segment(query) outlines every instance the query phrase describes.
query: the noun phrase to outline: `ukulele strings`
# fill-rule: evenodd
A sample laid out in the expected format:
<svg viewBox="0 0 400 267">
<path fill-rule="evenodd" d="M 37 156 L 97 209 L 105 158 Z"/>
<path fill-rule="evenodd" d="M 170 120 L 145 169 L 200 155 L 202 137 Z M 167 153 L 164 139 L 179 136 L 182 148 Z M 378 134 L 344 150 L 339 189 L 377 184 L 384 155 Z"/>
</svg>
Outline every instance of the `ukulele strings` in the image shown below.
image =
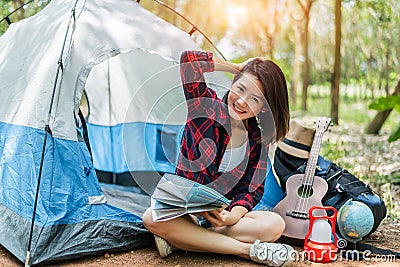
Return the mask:
<svg viewBox="0 0 400 267">
<path fill-rule="evenodd" d="M 303 184 L 306 184 L 304 192 L 302 192 L 303 196 L 301 199 L 301 206 L 299 210 L 302 212 L 309 212 L 305 209 L 307 208 L 310 196 L 313 186 L 312 187 L 313 182 L 312 179 L 314 175 L 313 170 L 315 171 L 315 167 L 316 159 L 319 157 L 314 154 L 318 155 L 317 151 L 316 147 L 319 146 L 321 138 L 320 139 L 321 135 L 318 134 L 315 138 L 315 139 L 314 143 L 317 145 L 312 145 L 310 153 L 311 157 L 310 159 L 311 161 L 309 165 L 306 169 L 307 177 L 307 182 Z M 315 166 L 311 169 L 310 166 Z"/>
<path fill-rule="evenodd" d="M 311 193 L 313 189 L 313 179 L 315 170 L 315 166 L 312 168 L 309 167 L 312 165 L 316 165 L 318 157 L 318 152 L 320 145 L 322 142 L 322 134 L 317 133 L 315 137 L 315 141 L 316 145 L 313 144 L 310 153 L 311 157 L 310 159 L 312 164 L 308 164 L 306 168 L 306 171 L 304 177 L 306 178 L 307 176 L 307 183 L 303 183 L 308 185 L 305 186 L 305 192 L 306 193 L 302 192 L 302 196 L 300 200 L 300 205 L 299 210 L 302 212 L 307 212 L 306 207 L 308 206 L 309 198 L 311 197 Z M 305 198 L 302 197 L 304 196 Z"/>
</svg>

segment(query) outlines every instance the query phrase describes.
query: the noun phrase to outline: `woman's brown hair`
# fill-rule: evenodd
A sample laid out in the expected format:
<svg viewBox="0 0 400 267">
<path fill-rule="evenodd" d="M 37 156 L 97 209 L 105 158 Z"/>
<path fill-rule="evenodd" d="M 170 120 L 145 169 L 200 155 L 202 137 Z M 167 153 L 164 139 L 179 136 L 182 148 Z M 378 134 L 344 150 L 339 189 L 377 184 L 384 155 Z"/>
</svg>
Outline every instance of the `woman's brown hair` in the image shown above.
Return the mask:
<svg viewBox="0 0 400 267">
<path fill-rule="evenodd" d="M 263 142 L 278 141 L 282 140 L 286 135 L 289 128 L 290 112 L 289 110 L 288 95 L 286 80 L 282 71 L 275 63 L 269 60 L 265 60 L 258 58 L 256 58 L 245 65 L 241 72 L 234 77 L 232 84 L 236 82 L 241 76 L 247 73 L 256 76 L 261 82 L 263 86 L 263 92 L 267 104 L 266 106 L 267 112 L 262 112 L 257 115 L 262 130 Z M 271 125 L 272 121 L 273 119 L 273 124 Z"/>
</svg>

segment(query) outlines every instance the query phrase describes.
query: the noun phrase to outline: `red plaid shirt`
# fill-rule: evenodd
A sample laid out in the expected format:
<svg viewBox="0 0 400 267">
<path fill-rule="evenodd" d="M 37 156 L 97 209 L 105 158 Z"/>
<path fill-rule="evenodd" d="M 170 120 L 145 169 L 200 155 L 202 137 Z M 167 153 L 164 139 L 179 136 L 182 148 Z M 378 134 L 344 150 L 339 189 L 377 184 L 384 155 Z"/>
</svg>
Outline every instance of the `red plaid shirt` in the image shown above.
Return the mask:
<svg viewBox="0 0 400 267">
<path fill-rule="evenodd" d="M 234 206 L 242 206 L 251 211 L 261 198 L 264 191 L 264 180 L 266 175 L 267 157 L 267 148 L 259 142 L 261 135 L 255 118 L 248 119 L 247 127 L 249 140 L 245 158 L 237 167 L 230 171 L 222 174 L 218 172 L 220 164 L 230 138 L 230 121 L 227 106 L 217 95 L 215 91 L 209 88 L 205 82 L 203 73 L 214 71 L 212 53 L 196 51 L 186 51 L 181 54 L 180 72 L 187 104 L 188 115 L 182 138 L 180 154 L 176 170 L 176 174 L 213 188 L 232 200 L 229 210 Z"/>
</svg>

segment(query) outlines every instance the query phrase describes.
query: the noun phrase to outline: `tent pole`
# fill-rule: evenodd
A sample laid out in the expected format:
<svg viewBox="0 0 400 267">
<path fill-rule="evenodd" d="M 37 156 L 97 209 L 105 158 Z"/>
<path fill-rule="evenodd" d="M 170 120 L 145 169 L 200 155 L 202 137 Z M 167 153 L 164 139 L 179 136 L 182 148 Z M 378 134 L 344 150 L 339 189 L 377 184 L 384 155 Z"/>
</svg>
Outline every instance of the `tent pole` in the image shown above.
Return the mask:
<svg viewBox="0 0 400 267">
<path fill-rule="evenodd" d="M 58 62 L 58 66 L 57 69 L 54 83 L 48 112 L 47 117 L 47 122 L 45 126 L 45 134 L 44 138 L 42 151 L 40 164 L 38 177 L 35 195 L 35 199 L 34 204 L 30 230 L 28 244 L 26 254 L 25 263 L 25 267 L 30 266 L 31 256 L 31 250 L 33 233 L 38 201 L 40 185 L 41 180 L 45 154 L 48 133 L 52 137 L 52 132 L 50 128 L 50 123 L 51 113 L 54 101 L 55 93 L 57 88 L 59 73 L 60 75 L 60 70 L 63 71 L 63 64 L 62 59 L 68 35 L 72 20 L 75 24 L 75 11 L 78 0 L 76 0 L 74 5 L 71 11 L 71 13 L 64 38 L 60 55 Z"/>
<path fill-rule="evenodd" d="M 31 0 L 23 4 L 4 17 L 1 21 L 0 19 L 0 23 L 5 20 L 8 24 L 8 25 L 12 25 L 10 24 L 12 23 L 9 17 L 10 16 L 17 11 L 22 8 L 26 5 L 34 1 L 35 0 Z"/>
<path fill-rule="evenodd" d="M 227 60 L 222 53 L 207 36 L 207 35 L 194 25 L 194 23 L 193 23 L 181 14 L 174 9 L 169 6 L 163 2 L 159 0 L 153 0 L 157 3 L 161 5 L 170 10 L 183 19 L 192 26 L 192 28 L 189 34 L 190 35 L 191 35 L 196 31 L 198 31 L 211 45 L 220 55 L 225 61 Z M 139 3 L 140 1 L 141 0 L 137 1 Z"/>
<path fill-rule="evenodd" d="M 26 252 L 25 266 L 30 266 L 30 254 L 32 239 L 34 227 L 34 223 L 35 219 L 37 206 L 40 183 L 42 175 L 43 165 L 47 140 L 47 138 L 48 134 L 52 134 L 50 129 L 47 124 L 44 139 L 42 151 L 41 160 L 40 165 L 38 178 L 35 196 L 34 206 L 33 210 L 33 214 L 31 224 L 29 237 L 27 253 Z"/>
<path fill-rule="evenodd" d="M 108 95 L 108 101 L 109 125 L 112 125 L 112 118 L 111 114 L 112 106 L 112 102 L 111 97 L 112 99 L 111 87 L 111 83 L 110 64 L 110 59 L 107 59 L 107 67 Z M 112 165 L 113 170 L 112 171 L 112 184 L 116 184 L 117 182 L 117 178 L 115 165 L 115 161 L 113 147 L 114 140 L 113 139 L 113 132 L 111 128 L 111 126 L 109 130 L 110 136 L 110 149 Z"/>
</svg>

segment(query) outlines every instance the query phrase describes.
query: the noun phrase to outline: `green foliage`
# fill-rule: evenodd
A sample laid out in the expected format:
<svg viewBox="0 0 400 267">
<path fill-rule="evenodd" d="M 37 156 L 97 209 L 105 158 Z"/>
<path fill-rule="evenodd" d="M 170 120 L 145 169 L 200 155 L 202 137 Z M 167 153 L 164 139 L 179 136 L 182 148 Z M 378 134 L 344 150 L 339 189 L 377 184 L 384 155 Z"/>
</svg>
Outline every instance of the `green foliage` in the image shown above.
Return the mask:
<svg viewBox="0 0 400 267">
<path fill-rule="evenodd" d="M 2 19 L 10 13 L 10 5 L 9 1 L 0 0 L 0 18 Z M 8 26 L 8 25 L 4 19 L 0 24 L 0 35 L 1 35 L 7 30 Z"/>
<path fill-rule="evenodd" d="M 379 111 L 383 111 L 391 109 L 393 109 L 400 113 L 400 95 L 393 95 L 391 96 L 383 97 L 379 98 L 373 102 L 369 105 L 369 108 L 372 109 Z M 400 139 L 400 124 L 398 124 L 394 130 L 391 133 L 388 140 L 390 142 L 396 141 L 396 140 Z"/>
<path fill-rule="evenodd" d="M 400 139 L 400 124 L 396 127 L 398 128 L 393 131 L 392 132 L 389 137 L 388 141 L 391 142 L 393 142 L 399 139 Z"/>
<path fill-rule="evenodd" d="M 376 20 L 380 25 L 390 22 L 393 18 L 394 7 L 392 5 L 388 5 L 388 3 L 384 1 L 378 0 L 365 0 L 363 1 L 357 1 L 357 2 L 356 6 L 360 8 L 361 9 L 368 9 Z"/>
<path fill-rule="evenodd" d="M 384 97 L 379 98 L 371 103 L 369 106 L 370 109 L 373 109 L 378 111 L 382 111 L 391 109 L 395 109 L 396 110 L 400 113 L 400 95 L 394 95 L 390 96 Z"/>
</svg>

